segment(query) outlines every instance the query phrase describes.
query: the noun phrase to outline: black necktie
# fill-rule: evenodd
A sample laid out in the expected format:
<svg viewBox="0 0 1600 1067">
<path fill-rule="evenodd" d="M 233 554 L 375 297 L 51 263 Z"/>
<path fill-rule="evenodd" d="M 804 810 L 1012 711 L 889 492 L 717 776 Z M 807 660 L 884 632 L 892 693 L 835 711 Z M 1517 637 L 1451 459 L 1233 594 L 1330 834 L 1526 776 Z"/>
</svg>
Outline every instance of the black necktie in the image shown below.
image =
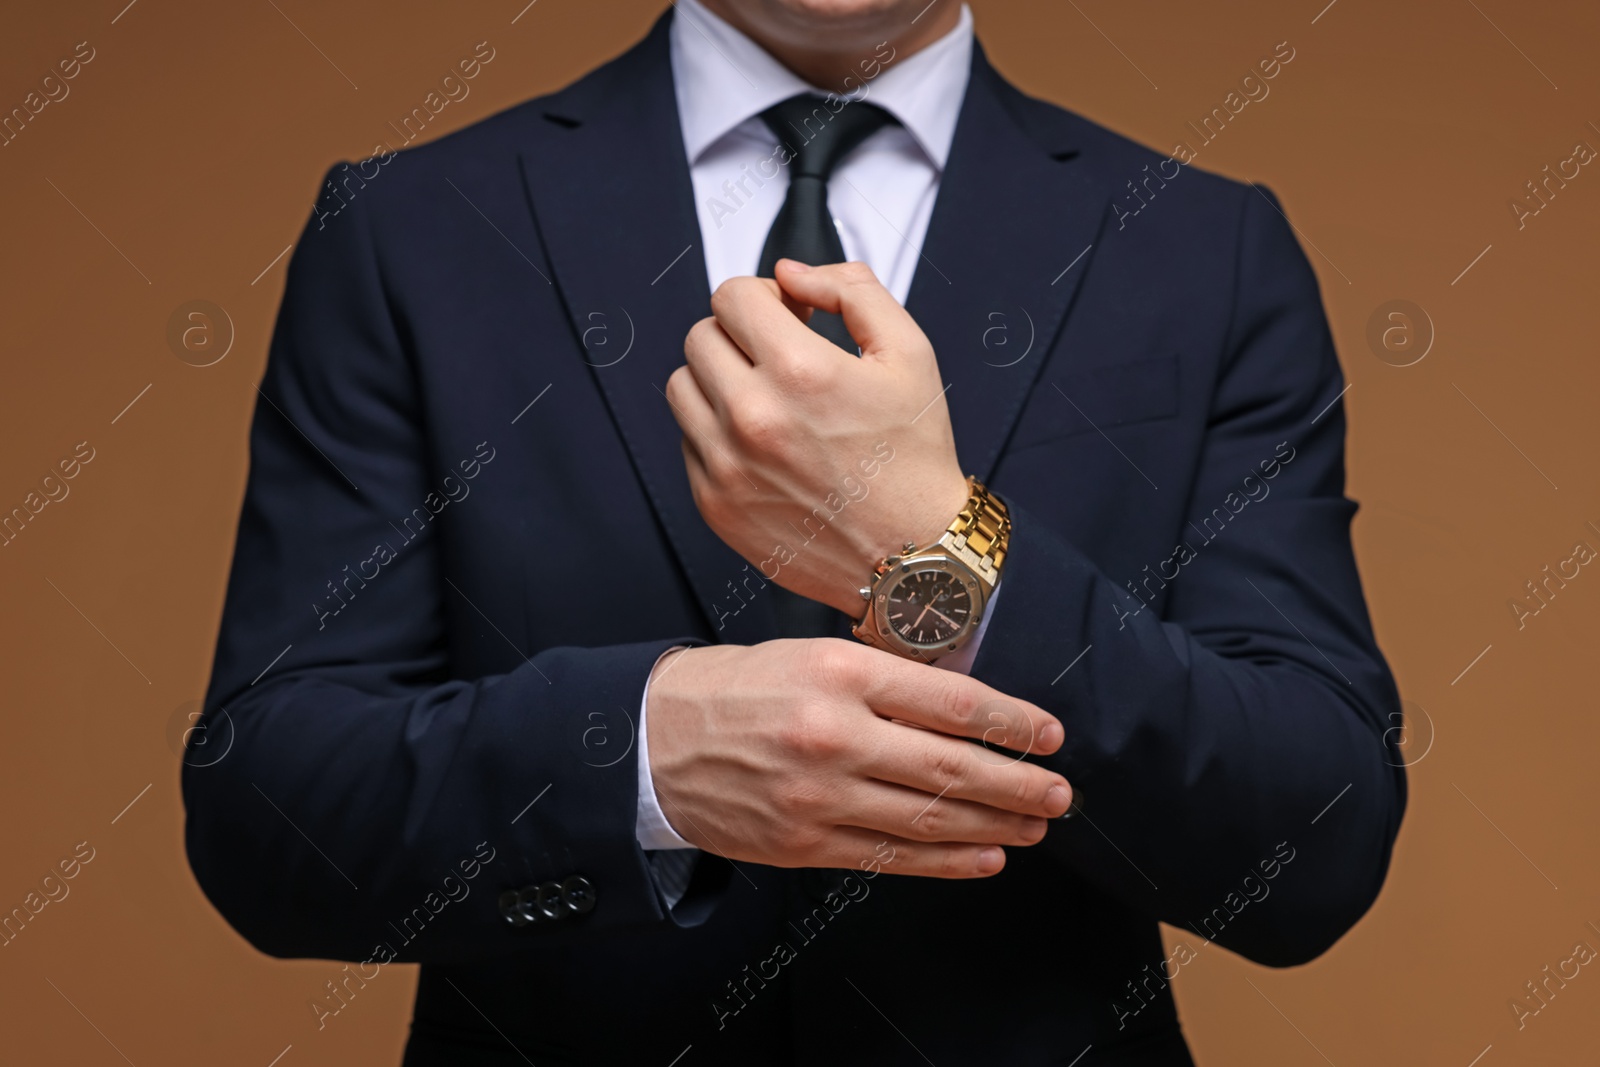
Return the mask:
<svg viewBox="0 0 1600 1067">
<path fill-rule="evenodd" d="M 813 266 L 843 262 L 845 254 L 828 205 L 827 181 L 838 163 L 853 149 L 878 129 L 896 122 L 890 114 L 875 105 L 835 97 L 830 100 L 802 94 L 768 108 L 760 117 L 794 155 L 789 164 L 790 179 L 786 198 L 766 238 L 756 274 L 771 278 L 778 258 L 790 258 Z M 810 321 L 811 328 L 854 355 L 859 351 L 838 315 L 815 311 Z M 833 104 L 842 104 L 836 112 Z"/>
<path fill-rule="evenodd" d="M 777 259 L 789 258 L 814 266 L 845 261 L 844 251 L 827 202 L 827 181 L 837 164 L 872 133 L 896 120 L 877 106 L 848 100 L 835 112 L 823 98 L 800 94 L 768 109 L 760 116 L 794 156 L 789 162 L 790 178 L 787 196 L 765 241 L 757 276 L 772 277 Z M 774 583 L 772 591 L 780 636 L 791 638 L 830 636 L 835 630 L 839 615 L 827 605 L 796 595 Z M 812 329 L 855 356 L 859 351 L 838 315 L 815 311 L 809 321 Z M 798 553 L 821 550 L 798 544 L 789 546 Z"/>
</svg>

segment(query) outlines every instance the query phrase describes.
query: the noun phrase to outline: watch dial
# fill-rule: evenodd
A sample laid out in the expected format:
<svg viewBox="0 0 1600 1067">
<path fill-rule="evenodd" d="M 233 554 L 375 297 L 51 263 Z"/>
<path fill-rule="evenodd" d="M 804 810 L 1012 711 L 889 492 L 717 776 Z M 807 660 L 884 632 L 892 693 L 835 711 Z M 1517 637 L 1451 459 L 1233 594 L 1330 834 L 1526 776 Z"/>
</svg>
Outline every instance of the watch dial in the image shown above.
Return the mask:
<svg viewBox="0 0 1600 1067">
<path fill-rule="evenodd" d="M 885 613 L 889 626 L 906 642 L 928 648 L 948 643 L 964 630 L 972 614 L 973 606 L 970 594 L 959 578 L 945 571 L 932 569 L 905 573 L 889 592 L 885 606 Z"/>
</svg>

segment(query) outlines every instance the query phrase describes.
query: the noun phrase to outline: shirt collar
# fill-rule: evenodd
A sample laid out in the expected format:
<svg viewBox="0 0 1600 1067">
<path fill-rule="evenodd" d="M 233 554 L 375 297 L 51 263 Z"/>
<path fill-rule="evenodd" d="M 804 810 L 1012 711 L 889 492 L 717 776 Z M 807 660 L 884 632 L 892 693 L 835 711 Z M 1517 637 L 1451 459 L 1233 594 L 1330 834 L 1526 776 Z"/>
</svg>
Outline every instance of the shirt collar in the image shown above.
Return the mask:
<svg viewBox="0 0 1600 1067">
<path fill-rule="evenodd" d="M 687 157 L 692 166 L 708 148 L 746 121 L 779 102 L 804 92 L 820 92 L 783 66 L 754 41 L 694 0 L 675 0 L 670 34 L 673 77 Z M 865 83 L 864 99 L 884 108 L 904 126 L 939 170 L 944 169 L 970 73 L 974 26 L 969 8 L 963 3 L 958 25 L 944 36 Z"/>
</svg>

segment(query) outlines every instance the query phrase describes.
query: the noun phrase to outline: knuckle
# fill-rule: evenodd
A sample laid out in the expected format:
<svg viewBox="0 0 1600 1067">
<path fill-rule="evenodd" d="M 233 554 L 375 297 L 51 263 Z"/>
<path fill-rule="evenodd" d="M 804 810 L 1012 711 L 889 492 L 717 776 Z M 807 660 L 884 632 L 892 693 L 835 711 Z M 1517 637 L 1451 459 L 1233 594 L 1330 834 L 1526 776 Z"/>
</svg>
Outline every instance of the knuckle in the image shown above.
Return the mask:
<svg viewBox="0 0 1600 1067">
<path fill-rule="evenodd" d="M 709 341 L 714 333 L 720 329 L 714 317 L 706 317 L 697 321 L 690 327 L 685 339 L 685 356 L 693 356 Z"/>
<path fill-rule="evenodd" d="M 971 873 L 972 864 L 969 858 L 969 850 L 965 848 L 950 848 L 941 850 L 938 867 L 940 876 L 948 878 L 962 878 Z"/>
<path fill-rule="evenodd" d="M 686 364 L 674 370 L 667 380 L 663 391 L 670 403 L 676 406 L 681 402 L 683 390 L 686 386 L 685 376 L 691 372 Z"/>
<path fill-rule="evenodd" d="M 710 305 L 714 316 L 719 317 L 731 310 L 731 306 L 739 301 L 742 295 L 753 279 L 746 277 L 735 276 L 727 279 L 720 283 L 712 294 Z"/>
<path fill-rule="evenodd" d="M 955 731 L 967 736 L 982 737 L 983 725 L 980 721 L 984 712 L 980 702 L 971 698 L 971 680 L 965 676 L 946 672 L 939 672 L 936 684 L 929 695 L 930 710 Z"/>
<path fill-rule="evenodd" d="M 729 411 L 729 433 L 743 446 L 762 451 L 771 450 L 786 437 L 787 421 L 780 407 L 771 403 L 747 398 Z"/>
<path fill-rule="evenodd" d="M 837 639 L 818 639 L 807 642 L 803 654 L 802 668 L 813 685 L 826 692 L 859 692 L 861 675 L 860 665 L 862 648 L 853 643 Z"/>
<path fill-rule="evenodd" d="M 953 745 L 943 744 L 936 749 L 929 760 L 928 770 L 934 780 L 944 784 L 947 789 L 958 789 L 969 777 L 966 754 Z"/>
<path fill-rule="evenodd" d="M 691 493 L 698 512 L 713 529 L 719 528 L 726 517 L 725 499 L 723 494 L 712 485 L 694 478 L 691 482 Z M 714 476 L 709 469 L 708 474 Z"/>
<path fill-rule="evenodd" d="M 736 464 L 719 450 L 714 448 L 701 451 L 702 461 L 709 484 L 703 487 L 701 496 L 697 497 L 697 505 L 703 499 L 717 514 L 722 514 L 724 501 L 728 494 L 724 491 L 726 487 L 736 484 L 738 469 Z M 702 515 L 707 514 L 702 505 Z"/>
<path fill-rule="evenodd" d="M 869 266 L 861 261 L 850 261 L 841 265 L 840 272 L 846 282 L 850 284 L 859 284 L 876 282 L 876 277 Z"/>
<path fill-rule="evenodd" d="M 792 827 L 808 821 L 804 818 L 815 810 L 819 799 L 815 786 L 804 776 L 795 776 L 779 783 L 774 788 L 773 803 L 778 812 L 787 818 L 785 826 Z"/>
<path fill-rule="evenodd" d="M 940 802 L 936 801 L 915 820 L 914 829 L 917 836 L 926 840 L 941 840 L 952 829 L 949 811 Z"/>
<path fill-rule="evenodd" d="M 788 755 L 806 762 L 828 760 L 840 754 L 844 746 L 832 717 L 816 706 L 807 704 L 795 709 L 788 717 L 779 732 L 779 744 Z M 815 787 L 808 778 L 792 784 L 787 789 L 806 789 L 814 791 Z"/>
<path fill-rule="evenodd" d="M 788 814 L 775 831 L 775 839 L 781 849 L 791 854 L 803 854 L 813 852 L 823 844 L 823 832 L 821 828 L 812 823 Z"/>
<path fill-rule="evenodd" d="M 1041 783 L 1034 773 L 1036 769 L 1027 764 L 1018 763 L 1011 766 L 1014 773 L 1014 783 L 1010 791 L 1012 804 L 1015 809 L 1042 809 L 1044 796 L 1048 788 L 1048 783 Z"/>
<path fill-rule="evenodd" d="M 1010 748 L 1026 746 L 1029 736 L 1028 724 L 1019 707 L 1009 701 L 997 700 L 984 700 L 966 705 L 965 717 L 971 736 L 982 741 L 987 747 Z"/>
</svg>

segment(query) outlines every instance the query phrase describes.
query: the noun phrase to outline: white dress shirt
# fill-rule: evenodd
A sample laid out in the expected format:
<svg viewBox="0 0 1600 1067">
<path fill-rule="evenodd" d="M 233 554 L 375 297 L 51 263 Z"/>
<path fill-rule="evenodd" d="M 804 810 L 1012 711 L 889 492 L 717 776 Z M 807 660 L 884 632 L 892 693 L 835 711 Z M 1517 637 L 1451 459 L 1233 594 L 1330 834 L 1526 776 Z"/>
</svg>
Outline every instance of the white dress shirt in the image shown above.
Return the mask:
<svg viewBox="0 0 1600 1067">
<path fill-rule="evenodd" d="M 708 282 L 713 290 L 729 277 L 754 274 L 767 236 L 788 191 L 787 168 L 766 179 L 779 140 L 759 117 L 762 110 L 798 94 L 831 91 L 880 106 L 900 122 L 874 132 L 838 164 L 828 182 L 828 202 L 847 259 L 864 261 L 902 305 L 908 296 L 969 78 L 973 39 L 971 11 L 963 4 L 957 26 L 935 42 L 868 79 L 861 75 L 848 85 L 815 88 L 791 72 L 749 38 L 694 0 L 676 0 L 670 35 L 670 56 L 682 135 L 690 167 Z M 657 800 L 650 771 L 646 726 L 648 689 L 641 699 L 638 735 L 638 842 L 646 850 L 695 848 L 672 828 Z M 968 673 L 992 611 L 966 647 L 937 661 L 938 666 Z"/>
</svg>

